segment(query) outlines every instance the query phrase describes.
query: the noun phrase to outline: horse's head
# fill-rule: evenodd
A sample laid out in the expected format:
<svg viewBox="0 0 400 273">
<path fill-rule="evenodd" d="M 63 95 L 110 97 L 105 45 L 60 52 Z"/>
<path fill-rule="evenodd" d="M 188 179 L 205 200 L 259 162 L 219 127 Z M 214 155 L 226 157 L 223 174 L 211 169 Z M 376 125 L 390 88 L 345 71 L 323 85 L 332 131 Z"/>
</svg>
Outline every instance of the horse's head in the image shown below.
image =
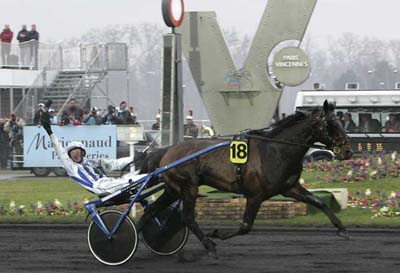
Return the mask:
<svg viewBox="0 0 400 273">
<path fill-rule="evenodd" d="M 325 100 L 323 108 L 313 113 L 312 117 L 313 119 L 313 129 L 314 127 L 316 141 L 320 142 L 327 145 L 328 149 L 332 150 L 335 155 L 337 159 L 341 160 L 350 159 L 353 153 L 350 142 L 341 123 L 335 114 L 334 110 L 335 106 L 326 100 Z"/>
</svg>

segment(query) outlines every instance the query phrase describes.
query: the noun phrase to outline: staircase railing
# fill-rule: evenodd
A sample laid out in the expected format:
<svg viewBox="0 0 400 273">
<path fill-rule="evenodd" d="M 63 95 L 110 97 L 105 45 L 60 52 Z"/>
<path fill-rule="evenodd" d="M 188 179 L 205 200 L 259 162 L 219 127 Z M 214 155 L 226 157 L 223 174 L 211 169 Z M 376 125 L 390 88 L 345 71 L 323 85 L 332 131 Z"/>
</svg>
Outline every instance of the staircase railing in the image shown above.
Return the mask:
<svg viewBox="0 0 400 273">
<path fill-rule="evenodd" d="M 46 63 L 42 68 L 33 83 L 25 94 L 21 100 L 13 110 L 16 115 L 23 118 L 27 123 L 32 123 L 35 111 L 38 103 L 47 87 L 47 85 L 56 74 L 59 70 L 61 66 L 61 58 L 59 50 L 54 50 L 49 56 Z"/>
<path fill-rule="evenodd" d="M 59 110 L 58 113 L 59 118 L 60 118 L 68 103 L 71 99 L 79 93 L 85 84 L 85 80 L 89 79 L 89 85 L 86 89 L 89 91 L 85 98 L 82 101 L 81 105 L 87 102 L 90 95 L 90 90 L 95 87 L 100 80 L 104 77 L 106 68 L 105 69 L 104 62 L 105 46 L 99 46 L 100 48 L 91 60 L 85 71 L 85 74 L 81 78 L 67 98 Z M 91 83 L 92 79 L 91 81 L 90 76 L 92 75 L 96 73 L 98 76 L 94 82 L 94 84 Z"/>
</svg>

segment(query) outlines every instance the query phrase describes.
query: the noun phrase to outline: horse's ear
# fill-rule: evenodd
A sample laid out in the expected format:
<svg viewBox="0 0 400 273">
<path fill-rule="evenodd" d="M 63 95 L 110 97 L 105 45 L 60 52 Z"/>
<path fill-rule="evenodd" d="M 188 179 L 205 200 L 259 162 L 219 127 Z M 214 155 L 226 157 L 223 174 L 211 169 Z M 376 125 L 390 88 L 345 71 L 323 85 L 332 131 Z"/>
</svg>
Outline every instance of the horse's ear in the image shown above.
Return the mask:
<svg viewBox="0 0 400 273">
<path fill-rule="evenodd" d="M 329 105 L 328 100 L 325 100 L 323 105 L 323 109 L 325 113 L 329 113 L 327 112 L 331 109 L 329 109 Z"/>
</svg>

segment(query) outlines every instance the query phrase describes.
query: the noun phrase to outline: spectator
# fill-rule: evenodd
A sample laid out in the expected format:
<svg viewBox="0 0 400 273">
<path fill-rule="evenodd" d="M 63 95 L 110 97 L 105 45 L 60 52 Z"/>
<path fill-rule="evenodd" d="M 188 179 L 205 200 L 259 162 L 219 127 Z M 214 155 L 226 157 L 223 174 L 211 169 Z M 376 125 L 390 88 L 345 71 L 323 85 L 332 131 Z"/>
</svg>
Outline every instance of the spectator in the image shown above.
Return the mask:
<svg viewBox="0 0 400 273">
<path fill-rule="evenodd" d="M 102 117 L 98 116 L 98 111 L 97 107 L 92 107 L 91 110 L 90 114 L 85 117 L 83 121 L 84 124 L 87 125 L 100 125 L 102 122 L 101 118 Z"/>
<path fill-rule="evenodd" d="M 129 107 L 129 114 L 131 115 L 129 115 L 127 120 L 128 124 L 132 124 L 136 125 L 140 123 L 137 122 L 137 117 L 136 112 L 135 112 L 133 107 Z"/>
<path fill-rule="evenodd" d="M 341 123 L 344 127 L 344 113 L 341 111 L 337 111 L 336 115 L 338 119 Z"/>
<path fill-rule="evenodd" d="M 111 105 L 109 105 L 107 109 L 108 109 L 108 111 L 104 117 L 102 119 L 102 124 L 108 125 L 113 124 L 118 124 L 119 122 L 119 120 L 116 115 L 115 111 L 115 107 Z"/>
<path fill-rule="evenodd" d="M 0 168 L 7 168 L 8 164 L 9 150 L 9 140 L 7 132 L 4 131 L 4 127 L 6 122 L 6 119 L 0 118 L 0 163 Z"/>
<path fill-rule="evenodd" d="M 45 104 L 43 103 L 39 103 L 38 106 L 38 110 L 35 112 L 33 120 L 33 124 L 36 125 L 40 125 L 40 122 L 42 118 L 42 116 L 45 111 Z"/>
<path fill-rule="evenodd" d="M 36 25 L 34 24 L 31 25 L 31 29 L 29 32 L 29 37 L 30 55 L 31 59 L 30 62 L 33 62 L 33 69 L 37 69 L 38 67 L 38 56 L 39 38 L 39 34 L 36 28 Z"/>
<path fill-rule="evenodd" d="M 4 131 L 8 133 L 9 139 L 9 145 L 11 149 L 11 153 L 13 157 L 12 160 L 16 160 L 15 154 L 16 155 L 22 155 L 23 153 L 22 143 L 23 139 L 22 134 L 22 129 L 25 124 L 25 123 L 22 118 L 17 118 L 15 114 L 13 113 L 10 120 L 5 123 L 4 127 Z M 19 163 L 18 162 L 17 166 L 20 167 L 23 165 Z"/>
<path fill-rule="evenodd" d="M 117 116 L 119 120 L 119 124 L 128 124 L 131 119 L 131 114 L 128 110 L 127 107 L 127 103 L 124 101 L 122 101 L 119 106 L 118 111 L 118 112 Z"/>
<path fill-rule="evenodd" d="M 378 120 L 374 119 L 372 119 L 372 114 L 370 113 L 360 113 L 359 116 L 360 123 L 359 124 L 359 131 L 362 132 L 380 132 L 381 130 L 381 125 Z"/>
<path fill-rule="evenodd" d="M 355 123 L 352 119 L 352 117 L 351 113 L 346 112 L 344 115 L 344 121 L 343 126 L 346 132 L 354 132 L 356 128 L 356 124 Z"/>
<path fill-rule="evenodd" d="M 13 33 L 10 28 L 8 24 L 7 23 L 4 27 L 3 31 L 0 34 L 1 47 L 1 51 L 2 63 L 3 67 L 8 65 L 11 64 L 10 60 L 11 42 L 13 37 Z"/>
<path fill-rule="evenodd" d="M 128 120 L 128 124 L 137 125 L 139 125 L 139 123 L 136 118 L 136 116 L 130 116 L 130 118 Z"/>
<path fill-rule="evenodd" d="M 156 122 L 152 124 L 152 130 L 160 130 L 160 114 L 157 114 L 156 117 Z"/>
<path fill-rule="evenodd" d="M 69 105 L 66 110 L 63 111 L 62 116 L 62 124 L 65 125 L 81 125 L 81 124 L 83 113 L 82 109 L 80 107 L 76 106 L 76 100 L 73 98 L 71 98 L 69 102 Z"/>
<path fill-rule="evenodd" d="M 196 125 L 194 124 L 193 119 L 193 114 L 192 110 L 189 110 L 189 113 L 187 117 L 186 118 L 186 124 L 184 124 L 184 135 L 187 136 L 194 138 L 197 138 L 199 130 L 198 129 Z"/>
<path fill-rule="evenodd" d="M 58 125 L 58 119 L 56 113 L 55 115 L 55 110 L 53 108 L 49 108 L 50 121 L 51 125 Z"/>
<path fill-rule="evenodd" d="M 386 121 L 385 126 L 385 132 L 400 132 L 400 122 L 397 117 L 396 114 L 391 113 L 388 117 L 389 119 Z"/>
<path fill-rule="evenodd" d="M 203 136 L 208 136 L 210 137 L 215 136 L 215 133 L 212 126 L 209 127 L 203 124 L 202 124 L 200 129 L 202 137 Z"/>
<path fill-rule="evenodd" d="M 20 55 L 20 65 L 23 67 L 27 67 L 29 66 L 29 62 L 30 50 L 28 40 L 29 42 L 29 32 L 26 25 L 22 25 L 22 29 L 18 32 L 17 39 L 19 43 Z"/>
<path fill-rule="evenodd" d="M 14 140 L 19 138 L 20 135 L 22 135 L 22 128 L 25 124 L 25 123 L 22 118 L 18 118 L 18 120 L 16 116 L 13 112 L 10 117 L 10 120 L 7 121 L 4 126 L 4 131 L 8 133 L 10 141 Z"/>
</svg>

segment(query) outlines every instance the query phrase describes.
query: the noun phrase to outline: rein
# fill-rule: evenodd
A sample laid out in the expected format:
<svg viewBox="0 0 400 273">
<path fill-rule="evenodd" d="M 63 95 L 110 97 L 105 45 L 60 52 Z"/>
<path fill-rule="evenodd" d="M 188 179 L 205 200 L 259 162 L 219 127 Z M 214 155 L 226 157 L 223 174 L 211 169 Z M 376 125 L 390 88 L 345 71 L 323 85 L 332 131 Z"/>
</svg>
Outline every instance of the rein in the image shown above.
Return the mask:
<svg viewBox="0 0 400 273">
<path fill-rule="evenodd" d="M 312 148 L 322 149 L 327 150 L 326 145 L 312 144 L 311 145 L 300 143 L 292 142 L 281 140 L 276 139 L 272 138 L 246 134 L 247 137 L 261 140 L 266 141 L 274 142 L 282 144 L 286 144 L 296 146 L 297 146 Z"/>
<path fill-rule="evenodd" d="M 283 140 L 279 140 L 274 138 L 266 137 L 255 135 L 250 134 L 246 133 L 241 133 L 237 134 L 225 135 L 221 135 L 214 137 L 213 138 L 213 139 L 224 138 L 229 138 L 234 137 L 238 135 L 240 135 L 251 138 L 258 139 L 264 141 L 277 142 L 275 143 L 286 144 L 296 146 L 306 147 L 311 148 L 315 148 L 319 149 L 328 150 L 327 146 L 325 145 L 312 144 L 310 145 L 301 143 L 291 142 Z"/>
</svg>

